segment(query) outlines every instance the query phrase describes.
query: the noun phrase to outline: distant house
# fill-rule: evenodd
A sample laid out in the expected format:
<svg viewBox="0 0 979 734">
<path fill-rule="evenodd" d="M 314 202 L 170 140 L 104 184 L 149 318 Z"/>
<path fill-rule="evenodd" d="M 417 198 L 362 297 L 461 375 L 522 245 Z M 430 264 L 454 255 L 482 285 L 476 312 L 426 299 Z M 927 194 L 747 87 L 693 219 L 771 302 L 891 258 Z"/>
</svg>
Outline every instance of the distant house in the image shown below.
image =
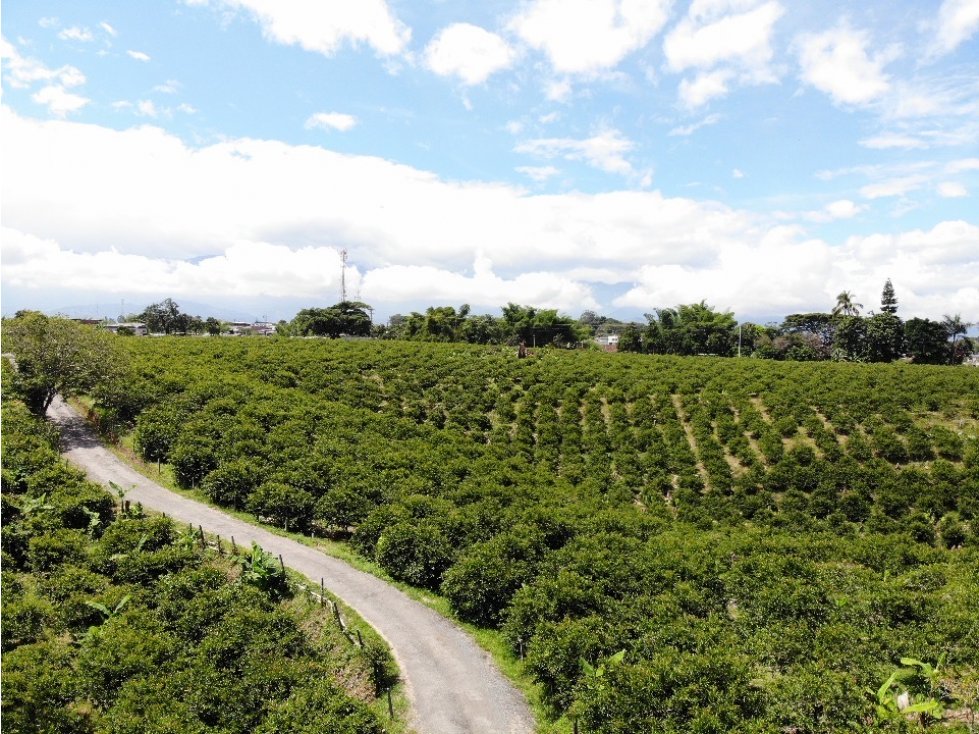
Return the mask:
<svg viewBox="0 0 979 734">
<path fill-rule="evenodd" d="M 250 327 L 252 335 L 271 336 L 276 334 L 276 324 L 269 322 L 255 322 Z"/>
<path fill-rule="evenodd" d="M 605 351 L 610 352 L 617 352 L 620 335 L 612 333 L 606 333 L 595 337 L 594 342 Z"/>
</svg>

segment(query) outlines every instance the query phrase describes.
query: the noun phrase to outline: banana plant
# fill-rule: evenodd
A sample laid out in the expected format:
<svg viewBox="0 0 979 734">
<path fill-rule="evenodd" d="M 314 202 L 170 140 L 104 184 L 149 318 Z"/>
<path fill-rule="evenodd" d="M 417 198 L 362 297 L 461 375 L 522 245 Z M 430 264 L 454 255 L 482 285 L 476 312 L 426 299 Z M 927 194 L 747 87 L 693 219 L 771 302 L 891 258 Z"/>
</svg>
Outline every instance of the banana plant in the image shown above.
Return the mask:
<svg viewBox="0 0 979 734">
<path fill-rule="evenodd" d="M 927 680 L 933 689 L 937 687 L 940 681 L 939 674 L 947 656 L 942 652 L 934 666 L 929 663 L 908 657 L 903 657 L 899 659 L 903 666 L 910 668 L 919 667 L 919 674 Z"/>
<path fill-rule="evenodd" d="M 97 529 L 101 523 L 101 518 L 98 513 L 83 505 L 81 508 L 88 518 L 88 524 L 86 531 L 89 536 L 94 536 Z"/>
<path fill-rule="evenodd" d="M 234 557 L 234 561 L 240 566 L 242 572 L 238 580 L 242 583 L 252 585 L 260 589 L 274 598 L 282 597 L 287 587 L 287 582 L 283 570 L 270 553 L 266 553 L 257 543 L 252 542 L 251 549 Z"/>
<path fill-rule="evenodd" d="M 114 617 L 118 616 L 130 600 L 131 595 L 127 594 L 111 609 L 102 603 L 89 600 L 84 601 L 86 605 L 102 613 L 104 617 L 103 623 Z"/>
<path fill-rule="evenodd" d="M 933 692 L 937 686 L 938 674 L 944 659 L 944 654 L 934 666 L 912 658 L 901 658 L 902 667 L 892 672 L 876 692 L 876 713 L 881 720 L 897 720 L 918 714 L 920 723 L 924 726 L 929 718 L 940 719 L 944 713 L 944 706 L 938 699 L 921 694 L 913 694 L 899 682 L 913 676 L 918 672 L 913 669 L 920 668 L 920 674 L 929 681 Z"/>
<path fill-rule="evenodd" d="M 37 497 L 27 497 L 22 507 L 22 512 L 25 516 L 29 516 L 54 509 L 54 506 L 47 502 L 47 493 L 44 493 Z"/>
<path fill-rule="evenodd" d="M 140 553 L 149 539 L 148 535 L 144 533 L 141 536 L 136 546 L 132 551 L 122 552 L 114 554 L 110 557 L 111 560 L 116 561 L 126 558 L 133 553 Z"/>
</svg>

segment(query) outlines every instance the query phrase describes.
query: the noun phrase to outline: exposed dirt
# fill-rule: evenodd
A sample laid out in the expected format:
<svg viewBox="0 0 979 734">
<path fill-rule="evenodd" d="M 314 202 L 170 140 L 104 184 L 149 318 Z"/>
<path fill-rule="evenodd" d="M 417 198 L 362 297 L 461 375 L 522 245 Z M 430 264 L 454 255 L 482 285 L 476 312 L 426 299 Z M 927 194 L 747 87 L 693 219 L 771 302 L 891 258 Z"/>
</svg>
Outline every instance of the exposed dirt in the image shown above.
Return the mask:
<svg viewBox="0 0 979 734">
<path fill-rule="evenodd" d="M 204 530 L 246 546 L 255 541 L 273 555 L 282 555 L 285 564 L 310 578 L 316 586 L 323 577 L 329 590 L 354 609 L 385 638 L 390 645 L 401 672 L 412 711 L 412 726 L 422 734 L 528 734 L 534 730 L 533 716 L 522 695 L 503 677 L 488 655 L 468 635 L 450 621 L 381 580 L 314 549 L 229 516 L 216 509 L 174 493 L 145 478 L 105 449 L 80 416 L 57 397 L 47 414 L 62 429 L 62 450 L 69 461 L 87 472 L 91 480 L 107 486 L 111 481 L 128 491 L 126 498 L 153 510 L 163 512 L 181 522 L 202 526 Z"/>
</svg>

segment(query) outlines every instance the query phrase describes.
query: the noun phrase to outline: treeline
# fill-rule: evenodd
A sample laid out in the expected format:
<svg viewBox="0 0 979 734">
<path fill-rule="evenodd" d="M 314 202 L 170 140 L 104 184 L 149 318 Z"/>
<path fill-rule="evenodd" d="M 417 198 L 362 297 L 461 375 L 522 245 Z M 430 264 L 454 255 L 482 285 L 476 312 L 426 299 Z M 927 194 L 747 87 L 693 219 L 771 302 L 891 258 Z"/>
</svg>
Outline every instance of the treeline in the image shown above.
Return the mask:
<svg viewBox="0 0 979 734">
<path fill-rule="evenodd" d="M 965 335 L 971 325 L 956 315 L 937 321 L 915 317 L 903 322 L 897 314 L 898 302 L 890 280 L 884 285 L 879 313 L 863 316 L 849 291 L 841 292 L 833 311 L 790 314 L 779 324 L 739 323 L 733 313 L 716 310 L 704 301 L 657 309 L 645 315 L 646 323 L 624 322 L 586 310 L 577 320 L 556 311 L 511 303 L 501 308 L 502 315 L 473 314 L 469 305 L 430 307 L 423 312 L 393 315 L 386 324 L 373 324 L 367 303 L 344 302 L 328 308 L 303 309 L 291 322 L 280 322 L 277 333 L 288 336 L 355 336 L 414 341 L 509 345 L 579 347 L 600 341 L 617 344 L 618 351 L 678 355 L 747 356 L 766 359 L 798 361 L 824 361 L 889 362 L 905 357 L 918 364 L 960 364 L 977 349 L 976 342 Z"/>
<path fill-rule="evenodd" d="M 150 333 L 177 334 L 204 334 L 217 335 L 226 329 L 226 324 L 212 316 L 204 318 L 182 312 L 178 304 L 168 297 L 159 303 L 150 304 L 142 312 L 128 315 L 124 317 L 125 321 L 143 323 Z"/>
<path fill-rule="evenodd" d="M 372 336 L 376 338 L 433 342 L 461 342 L 475 344 L 518 344 L 522 342 L 529 346 L 576 346 L 590 337 L 590 330 L 570 317 L 560 315 L 556 309 L 542 309 L 510 303 L 503 307 L 501 317 L 472 314 L 468 303 L 457 309 L 451 306 L 429 307 L 424 313 L 412 312 L 407 315 L 395 314 L 386 324 L 372 324 L 368 305 L 360 302 L 342 302 L 328 308 L 311 308 L 302 310 L 289 322 L 279 322 L 277 334 L 288 336 L 324 336 L 334 338 L 342 336 Z"/>
<path fill-rule="evenodd" d="M 389 654 L 378 641 L 369 641 L 364 651 L 348 646 L 334 627 L 317 623 L 320 607 L 295 596 L 279 563 L 256 547 L 238 557 L 219 553 L 194 532 L 182 529 L 165 517 L 144 515 L 138 506 L 124 505 L 59 459 L 57 433 L 4 391 L 2 420 L 4 442 L 2 478 L 2 714 L 5 733 L 54 732 L 69 734 L 165 734 L 182 731 L 192 734 L 302 734 L 321 730 L 343 734 L 382 734 L 386 727 L 368 704 L 394 674 Z"/>
</svg>

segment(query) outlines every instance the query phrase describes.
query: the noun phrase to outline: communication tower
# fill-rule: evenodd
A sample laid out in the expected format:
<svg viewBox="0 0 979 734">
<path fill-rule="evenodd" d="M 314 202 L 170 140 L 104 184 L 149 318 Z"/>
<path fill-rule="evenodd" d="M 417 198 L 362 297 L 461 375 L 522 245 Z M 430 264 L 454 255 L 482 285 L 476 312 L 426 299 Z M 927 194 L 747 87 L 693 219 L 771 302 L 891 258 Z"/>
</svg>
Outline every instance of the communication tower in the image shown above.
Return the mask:
<svg viewBox="0 0 979 734">
<path fill-rule="evenodd" d="M 345 248 L 340 251 L 341 261 L 341 302 L 345 303 L 347 299 L 345 279 L 345 271 L 348 254 L 346 248 Z"/>
</svg>

